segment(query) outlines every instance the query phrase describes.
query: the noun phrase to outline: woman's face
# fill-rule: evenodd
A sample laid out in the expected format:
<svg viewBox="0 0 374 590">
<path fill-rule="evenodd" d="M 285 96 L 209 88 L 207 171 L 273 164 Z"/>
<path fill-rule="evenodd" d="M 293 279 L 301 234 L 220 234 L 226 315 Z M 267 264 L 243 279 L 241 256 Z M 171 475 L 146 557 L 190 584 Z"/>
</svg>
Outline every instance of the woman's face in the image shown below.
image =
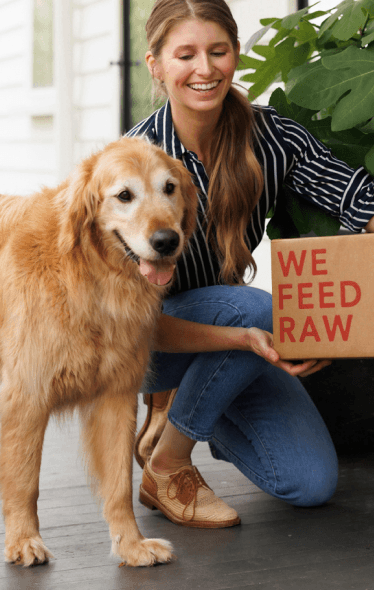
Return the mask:
<svg viewBox="0 0 374 590">
<path fill-rule="evenodd" d="M 240 46 L 233 48 L 229 35 L 224 29 L 214 22 L 207 22 L 189 18 L 173 28 L 168 35 L 160 56 L 156 61 L 148 51 L 147 58 L 147 63 L 150 70 L 158 78 L 164 82 L 173 109 L 178 109 L 204 112 L 221 111 L 223 101 L 230 87 L 239 57 Z"/>
</svg>

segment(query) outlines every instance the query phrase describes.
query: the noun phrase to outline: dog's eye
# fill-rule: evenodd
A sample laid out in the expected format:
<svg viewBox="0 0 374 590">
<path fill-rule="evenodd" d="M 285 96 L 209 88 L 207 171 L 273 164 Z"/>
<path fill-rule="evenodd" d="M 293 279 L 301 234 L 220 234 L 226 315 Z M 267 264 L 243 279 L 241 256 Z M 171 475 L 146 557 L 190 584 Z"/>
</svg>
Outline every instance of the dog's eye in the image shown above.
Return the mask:
<svg viewBox="0 0 374 590">
<path fill-rule="evenodd" d="M 169 195 L 173 194 L 175 189 L 175 185 L 173 183 L 169 182 L 168 182 L 165 187 L 165 193 Z"/>
<path fill-rule="evenodd" d="M 132 195 L 129 190 L 124 190 L 126 191 L 122 191 L 119 195 L 118 193 L 117 197 L 121 202 L 130 202 L 132 199 Z"/>
</svg>

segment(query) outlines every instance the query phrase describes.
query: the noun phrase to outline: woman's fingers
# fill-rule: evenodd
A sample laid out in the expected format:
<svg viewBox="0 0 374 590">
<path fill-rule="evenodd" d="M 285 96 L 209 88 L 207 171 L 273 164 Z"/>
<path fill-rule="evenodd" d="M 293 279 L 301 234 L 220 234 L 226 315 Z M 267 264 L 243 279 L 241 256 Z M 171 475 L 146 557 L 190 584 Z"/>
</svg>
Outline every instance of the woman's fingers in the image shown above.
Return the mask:
<svg viewBox="0 0 374 590">
<path fill-rule="evenodd" d="M 332 364 L 332 362 L 333 361 L 325 359 L 327 360 L 318 360 L 314 366 L 298 375 L 298 376 L 303 377 L 305 377 L 319 371 L 325 367 L 326 367 Z"/>
<path fill-rule="evenodd" d="M 328 360 L 317 360 L 313 359 L 296 364 L 291 362 L 281 360 L 275 364 L 284 370 L 292 376 L 305 377 L 319 371 L 332 363 Z"/>
<path fill-rule="evenodd" d="M 281 360 L 278 354 L 273 347 L 273 339 L 272 334 L 263 330 L 256 328 L 250 328 L 249 331 L 251 335 L 251 349 L 256 353 L 272 364 L 280 368 L 293 376 L 305 377 L 314 373 L 331 364 L 331 361 L 325 360 L 310 359 L 296 364 L 290 361 Z"/>
</svg>

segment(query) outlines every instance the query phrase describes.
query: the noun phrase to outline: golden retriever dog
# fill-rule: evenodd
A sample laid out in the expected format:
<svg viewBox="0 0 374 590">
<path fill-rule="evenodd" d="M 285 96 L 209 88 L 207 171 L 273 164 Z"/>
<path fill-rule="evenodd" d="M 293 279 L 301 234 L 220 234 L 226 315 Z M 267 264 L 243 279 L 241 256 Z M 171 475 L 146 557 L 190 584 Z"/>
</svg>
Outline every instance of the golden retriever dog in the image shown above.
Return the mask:
<svg viewBox="0 0 374 590">
<path fill-rule="evenodd" d="M 144 538 L 137 527 L 132 507 L 132 463 L 138 393 L 145 378 L 154 329 L 164 296 L 172 279 L 175 263 L 194 229 L 197 195 L 190 174 L 181 163 L 165 154 L 163 150 L 140 139 L 122 138 L 81 163 L 71 177 L 56 189 L 45 189 L 29 197 L 0 196 L 0 350 L 2 381 L 0 396 L 1 435 L 0 478 L 2 505 L 6 529 L 5 560 L 27 566 L 48 561 L 52 556 L 40 537 L 37 507 L 43 438 L 50 415 L 78 407 L 82 423 L 82 439 L 90 475 L 95 479 L 99 496 L 103 501 L 103 513 L 109 525 L 113 553 L 129 566 L 143 566 L 170 561 L 173 549 L 167 540 Z"/>
</svg>

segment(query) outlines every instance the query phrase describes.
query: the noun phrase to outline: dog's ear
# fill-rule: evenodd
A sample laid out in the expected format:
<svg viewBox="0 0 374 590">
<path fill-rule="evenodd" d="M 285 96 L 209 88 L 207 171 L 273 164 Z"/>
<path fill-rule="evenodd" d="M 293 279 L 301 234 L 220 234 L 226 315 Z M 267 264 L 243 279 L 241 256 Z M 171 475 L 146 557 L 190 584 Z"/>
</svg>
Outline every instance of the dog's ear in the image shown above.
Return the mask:
<svg viewBox="0 0 374 590">
<path fill-rule="evenodd" d="M 193 176 L 185 167 L 181 162 L 177 160 L 177 167 L 181 182 L 181 190 L 184 200 L 185 208 L 182 223 L 182 228 L 187 239 L 188 240 L 191 236 L 195 228 L 196 224 L 197 202 L 198 204 L 197 189 L 192 180 Z"/>
<path fill-rule="evenodd" d="M 62 201 L 62 221 L 60 231 L 59 244 L 62 251 L 66 253 L 70 251 L 80 242 L 82 231 L 91 225 L 94 220 L 100 200 L 97 183 L 93 178 L 93 172 L 94 164 L 96 160 L 94 156 L 80 163 L 67 182 Z"/>
</svg>

